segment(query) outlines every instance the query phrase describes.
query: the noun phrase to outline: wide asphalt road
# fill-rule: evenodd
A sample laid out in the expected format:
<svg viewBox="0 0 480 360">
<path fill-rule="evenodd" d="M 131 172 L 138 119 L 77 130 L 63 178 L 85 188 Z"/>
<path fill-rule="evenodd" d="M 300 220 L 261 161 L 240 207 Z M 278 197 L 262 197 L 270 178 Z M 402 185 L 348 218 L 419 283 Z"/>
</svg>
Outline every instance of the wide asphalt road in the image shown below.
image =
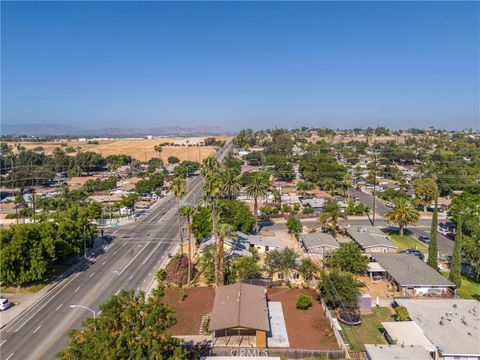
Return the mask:
<svg viewBox="0 0 480 360">
<path fill-rule="evenodd" d="M 93 258 L 76 272 L 67 277 L 51 290 L 41 299 L 4 327 L 0 333 L 0 356 L 2 360 L 54 359 L 57 352 L 66 345 L 68 330 L 80 327 L 83 319 L 94 316 L 90 310 L 70 307 L 75 304 L 85 306 L 94 310 L 99 316 L 99 305 L 124 289 L 147 290 L 156 272 L 166 261 L 169 255 L 179 244 L 179 239 L 175 197 L 171 194 L 158 202 L 150 212 L 137 222 L 108 232 L 115 237 L 102 253 Z M 195 203 L 201 198 L 202 184 L 202 176 L 195 176 L 188 181 L 188 193 L 182 198 L 182 203 Z M 231 144 L 228 144 L 216 154 L 220 160 L 231 150 Z"/>
</svg>

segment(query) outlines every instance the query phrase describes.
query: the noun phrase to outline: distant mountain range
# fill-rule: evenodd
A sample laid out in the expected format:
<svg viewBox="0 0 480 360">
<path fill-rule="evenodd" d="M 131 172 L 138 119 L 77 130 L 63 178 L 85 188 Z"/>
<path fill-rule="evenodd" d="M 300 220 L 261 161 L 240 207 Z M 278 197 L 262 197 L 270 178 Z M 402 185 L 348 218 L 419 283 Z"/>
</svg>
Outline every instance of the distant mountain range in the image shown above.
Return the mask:
<svg viewBox="0 0 480 360">
<path fill-rule="evenodd" d="M 57 124 L 1 124 L 1 134 L 4 135 L 50 136 L 81 136 L 98 137 L 102 136 L 109 137 L 144 136 L 150 135 L 155 136 L 184 136 L 207 135 L 221 135 L 225 134 L 225 130 L 217 126 L 201 126 L 188 128 L 175 126 L 169 127 L 147 128 L 113 128 L 91 129 L 85 129 L 77 127 Z"/>
</svg>

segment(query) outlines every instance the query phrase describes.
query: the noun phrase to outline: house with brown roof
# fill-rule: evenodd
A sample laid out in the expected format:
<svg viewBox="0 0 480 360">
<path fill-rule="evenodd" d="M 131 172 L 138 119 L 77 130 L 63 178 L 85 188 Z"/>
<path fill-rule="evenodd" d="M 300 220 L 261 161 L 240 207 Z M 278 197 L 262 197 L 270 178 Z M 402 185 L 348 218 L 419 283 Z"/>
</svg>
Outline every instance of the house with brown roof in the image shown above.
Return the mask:
<svg viewBox="0 0 480 360">
<path fill-rule="evenodd" d="M 216 345 L 227 346 L 237 346 L 242 345 L 253 346 L 263 348 L 267 346 L 266 340 L 267 334 L 270 330 L 269 315 L 265 288 L 261 286 L 253 285 L 242 283 L 238 283 L 230 285 L 221 286 L 216 289 L 213 307 L 209 324 L 209 331 L 213 332 Z"/>
</svg>

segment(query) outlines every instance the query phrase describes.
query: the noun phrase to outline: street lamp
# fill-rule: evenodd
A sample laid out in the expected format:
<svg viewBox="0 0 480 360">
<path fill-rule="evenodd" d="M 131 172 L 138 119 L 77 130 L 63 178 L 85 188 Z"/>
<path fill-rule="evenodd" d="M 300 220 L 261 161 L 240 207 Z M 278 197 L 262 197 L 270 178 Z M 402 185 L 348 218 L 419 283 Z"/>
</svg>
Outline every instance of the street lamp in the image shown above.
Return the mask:
<svg viewBox="0 0 480 360">
<path fill-rule="evenodd" d="M 96 316 L 96 311 L 88 307 L 81 305 L 76 304 L 72 304 L 71 306 L 70 304 L 70 308 L 74 309 L 75 308 L 82 308 L 90 311 L 93 313 L 93 317 L 95 320 Z"/>
</svg>

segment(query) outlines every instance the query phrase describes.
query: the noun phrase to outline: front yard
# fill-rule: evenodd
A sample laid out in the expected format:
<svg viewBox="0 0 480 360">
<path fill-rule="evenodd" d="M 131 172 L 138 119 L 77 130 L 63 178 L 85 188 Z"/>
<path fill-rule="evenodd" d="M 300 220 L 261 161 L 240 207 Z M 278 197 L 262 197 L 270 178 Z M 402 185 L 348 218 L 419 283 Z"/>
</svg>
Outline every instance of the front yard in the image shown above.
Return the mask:
<svg viewBox="0 0 480 360">
<path fill-rule="evenodd" d="M 364 344 L 385 344 L 387 343 L 381 330 L 383 329 L 381 323 L 383 321 L 392 321 L 392 310 L 387 307 L 379 307 L 377 308 L 372 308 L 372 314 L 364 315 L 361 316 L 362 324 L 358 326 L 350 326 L 341 324 L 345 336 L 350 345 L 350 350 L 353 352 L 357 352 L 364 351 Z"/>
<path fill-rule="evenodd" d="M 389 235 L 389 236 L 394 244 L 398 247 L 398 251 L 400 251 L 408 249 L 416 249 L 422 252 L 423 253 L 428 253 L 428 246 L 420 241 L 410 236 L 403 236 L 403 237 L 398 235 L 392 234 L 393 235 Z"/>
<path fill-rule="evenodd" d="M 461 287 L 456 291 L 459 296 L 464 299 L 471 299 L 476 298 L 474 299 L 480 300 L 480 283 L 475 281 L 473 278 L 462 275 L 462 278 Z M 448 270 L 441 273 L 446 277 L 448 278 L 449 274 Z"/>
</svg>

